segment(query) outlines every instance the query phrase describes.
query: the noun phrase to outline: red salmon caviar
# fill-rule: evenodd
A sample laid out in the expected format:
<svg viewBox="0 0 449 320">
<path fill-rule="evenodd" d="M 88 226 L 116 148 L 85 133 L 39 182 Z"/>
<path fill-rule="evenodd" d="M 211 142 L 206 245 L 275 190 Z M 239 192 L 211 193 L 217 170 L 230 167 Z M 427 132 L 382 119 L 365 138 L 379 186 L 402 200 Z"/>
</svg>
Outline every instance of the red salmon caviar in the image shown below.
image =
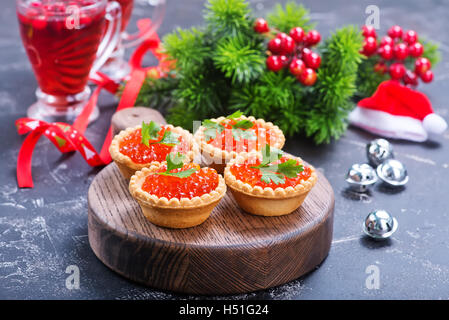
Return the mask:
<svg viewBox="0 0 449 320">
<path fill-rule="evenodd" d="M 201 196 L 210 192 L 216 189 L 219 183 L 219 178 L 217 172 L 211 168 L 201 168 L 196 164 L 191 163 L 189 164 L 185 164 L 181 169 L 176 169 L 169 171 L 172 173 L 183 171 L 193 168 L 198 170 L 189 176 L 190 177 L 183 178 L 172 176 L 153 174 L 147 176 L 142 186 L 142 189 L 147 192 L 160 198 L 165 197 L 168 199 L 176 198 L 180 199 L 185 198 L 191 199 L 197 196 Z M 163 164 L 157 172 L 165 172 L 167 167 Z"/>
<path fill-rule="evenodd" d="M 230 168 L 231 173 L 236 177 L 236 179 L 249 184 L 254 187 L 255 186 L 259 186 L 263 188 L 267 187 L 271 187 L 272 189 L 281 188 L 285 188 L 290 186 L 294 187 L 302 182 L 300 180 L 306 180 L 310 178 L 312 172 L 310 168 L 305 166 L 302 172 L 298 173 L 297 177 L 293 178 L 289 178 L 285 177 L 285 183 L 281 184 L 276 184 L 272 182 L 268 183 L 261 181 L 262 174 L 260 170 L 252 167 L 254 167 L 260 164 L 260 160 L 256 160 L 251 163 L 233 164 Z M 280 159 L 278 163 L 286 162 L 289 158 L 284 156 Z"/>
<path fill-rule="evenodd" d="M 253 150 L 260 150 L 266 143 L 270 143 L 272 139 L 276 138 L 270 130 L 266 130 L 262 125 L 257 124 L 253 121 L 250 121 L 253 123 L 253 127 L 246 129 L 241 129 L 245 131 L 249 130 L 255 133 L 257 140 L 253 140 L 245 139 L 241 138 L 240 141 L 236 141 L 233 136 L 232 131 L 232 126 L 238 122 L 238 119 L 226 119 L 219 123 L 225 128 L 220 134 L 218 131 L 215 139 L 210 139 L 207 143 L 212 145 L 223 150 L 229 151 L 246 152 Z"/>
<path fill-rule="evenodd" d="M 161 140 L 165 131 L 170 129 L 161 128 L 158 139 L 154 140 L 149 140 L 149 146 L 147 146 L 141 142 L 142 138 L 141 129 L 136 130 L 130 134 L 123 138 L 119 145 L 119 152 L 129 157 L 135 163 L 142 164 L 149 163 L 155 161 L 161 162 L 165 161 L 167 155 L 175 149 L 187 150 L 184 145 L 181 149 L 180 145 L 175 147 L 157 143 L 153 143 L 160 140 Z M 184 144 L 185 142 L 181 135 L 179 138 L 180 144 Z"/>
</svg>

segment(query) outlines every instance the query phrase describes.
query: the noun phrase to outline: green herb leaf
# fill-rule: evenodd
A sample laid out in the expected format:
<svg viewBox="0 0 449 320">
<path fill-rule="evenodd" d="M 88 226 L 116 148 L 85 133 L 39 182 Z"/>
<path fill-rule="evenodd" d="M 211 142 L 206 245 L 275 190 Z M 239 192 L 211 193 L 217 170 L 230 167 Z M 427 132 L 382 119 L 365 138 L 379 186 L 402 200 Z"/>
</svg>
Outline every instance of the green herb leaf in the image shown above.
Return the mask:
<svg viewBox="0 0 449 320">
<path fill-rule="evenodd" d="M 146 124 L 143 120 L 142 125 L 141 132 L 142 138 L 141 143 L 147 145 L 145 146 L 149 146 L 149 140 L 154 140 L 158 138 L 159 136 L 159 132 L 161 129 L 160 125 L 153 121 L 152 122 L 151 120 L 149 124 Z"/>
<path fill-rule="evenodd" d="M 236 129 L 232 129 L 232 134 L 234 138 L 236 141 L 240 141 L 240 139 L 254 140 L 258 139 L 257 138 L 254 132 L 249 130 Z"/>
<path fill-rule="evenodd" d="M 166 156 L 167 168 L 167 172 L 169 172 L 174 169 L 182 168 L 183 164 L 184 159 L 185 161 L 185 156 L 179 152 L 175 153 L 171 153 Z"/>
<path fill-rule="evenodd" d="M 234 128 L 248 129 L 253 127 L 254 125 L 254 123 L 249 120 L 248 120 L 244 119 L 246 120 L 241 120 L 237 122 L 237 123 L 232 126 Z"/>
<path fill-rule="evenodd" d="M 240 117 L 244 114 L 239 110 L 238 110 L 232 114 L 228 116 L 227 115 L 227 119 L 235 119 Z"/>
<path fill-rule="evenodd" d="M 261 182 L 262 181 L 268 184 L 272 182 L 276 184 L 276 185 L 281 184 L 285 182 L 285 180 L 282 175 L 278 174 L 280 173 L 273 172 L 273 168 L 269 167 L 263 167 L 258 169 L 262 172 Z"/>
<path fill-rule="evenodd" d="M 193 168 L 177 172 L 169 172 L 172 171 L 172 170 L 182 168 L 184 164 L 185 156 L 179 152 L 175 153 L 172 153 L 168 154 L 166 158 L 167 166 L 167 170 L 164 172 L 160 172 L 156 173 L 156 174 L 168 176 L 172 176 L 182 178 L 186 178 L 193 174 L 193 173 L 197 171 L 197 169 Z"/>
<path fill-rule="evenodd" d="M 283 151 L 273 147 L 273 148 L 268 144 L 267 144 L 261 149 L 263 159 L 259 167 L 263 166 L 267 166 L 270 163 L 278 160 L 281 159 L 282 155 L 283 155 Z"/>
<path fill-rule="evenodd" d="M 179 144 L 179 134 L 177 134 L 171 131 L 166 130 L 161 140 L 153 143 L 154 144 L 161 144 L 169 146 L 174 146 L 178 144 Z"/>
<path fill-rule="evenodd" d="M 260 165 L 252 167 L 260 170 L 262 174 L 261 181 L 268 183 L 272 182 L 276 184 L 285 183 L 285 177 L 290 178 L 295 178 L 298 174 L 304 170 L 303 166 L 297 164 L 296 160 L 290 159 L 282 163 L 274 164 L 272 163 L 279 160 L 283 155 L 283 151 L 276 148 L 272 148 L 267 144 L 261 149 L 262 155 L 262 161 Z"/>
<path fill-rule="evenodd" d="M 206 140 L 214 139 L 216 138 L 217 130 L 219 134 L 220 133 L 224 130 L 224 126 L 219 123 L 215 122 L 211 120 L 207 119 L 208 120 L 204 120 L 202 124 L 206 129 L 204 132 Z"/>
<path fill-rule="evenodd" d="M 193 174 L 193 173 L 197 171 L 197 169 L 192 168 L 184 171 L 181 171 L 173 173 L 168 173 L 165 175 L 168 175 L 181 178 L 186 178 Z"/>
<path fill-rule="evenodd" d="M 304 170 L 303 165 L 298 165 L 295 159 L 290 159 L 285 162 L 281 163 L 277 165 L 278 169 L 276 170 L 281 174 L 282 174 L 288 178 L 295 178 L 298 174 Z"/>
</svg>

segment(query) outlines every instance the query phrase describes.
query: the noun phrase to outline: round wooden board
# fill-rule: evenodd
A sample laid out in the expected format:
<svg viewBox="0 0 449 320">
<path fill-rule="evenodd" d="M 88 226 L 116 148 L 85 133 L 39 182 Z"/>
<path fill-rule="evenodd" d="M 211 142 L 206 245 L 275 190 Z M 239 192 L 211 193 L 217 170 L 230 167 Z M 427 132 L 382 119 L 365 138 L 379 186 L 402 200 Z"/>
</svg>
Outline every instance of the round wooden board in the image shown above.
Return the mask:
<svg viewBox="0 0 449 320">
<path fill-rule="evenodd" d="M 334 194 L 331 186 L 322 173 L 318 173 L 318 181 L 300 208 L 289 215 L 278 217 L 263 217 L 251 215 L 242 211 L 238 206 L 229 191 L 212 213 L 209 219 L 201 225 L 186 229 L 170 229 L 158 227 L 146 220 L 138 204 L 129 194 L 127 181 L 123 179 L 116 165 L 112 163 L 106 167 L 95 177 L 88 191 L 88 203 L 89 207 L 88 222 L 89 243 L 97 257 L 107 266 L 125 277 L 154 288 L 184 293 L 201 294 L 226 294 L 250 292 L 275 286 L 291 281 L 309 272 L 322 262 L 329 252 L 332 238 L 333 224 Z"/>
</svg>

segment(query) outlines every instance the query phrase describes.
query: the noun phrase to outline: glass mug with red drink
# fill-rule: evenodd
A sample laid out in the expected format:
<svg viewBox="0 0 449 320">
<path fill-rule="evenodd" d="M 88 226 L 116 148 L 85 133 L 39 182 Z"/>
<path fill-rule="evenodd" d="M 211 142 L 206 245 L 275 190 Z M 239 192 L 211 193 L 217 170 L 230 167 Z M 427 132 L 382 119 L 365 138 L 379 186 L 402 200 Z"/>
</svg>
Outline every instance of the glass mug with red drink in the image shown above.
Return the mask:
<svg viewBox="0 0 449 320">
<path fill-rule="evenodd" d="M 119 42 L 114 52 L 102 68 L 101 71 L 114 80 L 121 80 L 131 71 L 128 63 L 124 58 L 124 50 L 139 45 L 142 41 L 150 36 L 157 31 L 163 20 L 165 13 L 166 0 L 115 0 L 121 5 L 122 13 L 122 30 Z M 140 29 L 133 25 L 129 25 L 129 21 L 132 15 L 133 9 L 140 14 L 140 18 L 145 18 L 147 17 L 151 19 L 151 24 L 146 25 Z"/>
<path fill-rule="evenodd" d="M 119 3 L 106 0 L 17 0 L 17 12 L 22 40 L 36 77 L 39 87 L 36 92 L 38 101 L 29 108 L 27 113 L 29 117 L 50 121 L 72 121 L 81 111 L 90 97 L 90 90 L 87 85 L 90 73 L 98 70 L 107 60 L 117 45 L 121 29 L 121 9 Z M 91 121 L 97 118 L 99 114 L 97 107 L 91 117 Z"/>
</svg>

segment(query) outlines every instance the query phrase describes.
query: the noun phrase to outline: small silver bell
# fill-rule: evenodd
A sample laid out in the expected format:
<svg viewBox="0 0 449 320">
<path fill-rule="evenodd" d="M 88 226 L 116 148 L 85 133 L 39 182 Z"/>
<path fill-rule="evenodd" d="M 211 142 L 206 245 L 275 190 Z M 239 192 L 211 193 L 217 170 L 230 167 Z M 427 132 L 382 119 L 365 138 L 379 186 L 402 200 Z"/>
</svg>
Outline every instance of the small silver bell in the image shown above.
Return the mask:
<svg viewBox="0 0 449 320">
<path fill-rule="evenodd" d="M 396 219 L 390 215 L 387 211 L 383 210 L 375 210 L 368 214 L 363 225 L 363 231 L 369 236 L 375 239 L 384 239 L 388 238 L 396 231 L 398 227 L 398 223 Z"/>
<path fill-rule="evenodd" d="M 346 182 L 350 185 L 351 189 L 357 192 L 366 192 L 370 186 L 372 186 L 377 180 L 377 176 L 375 171 L 370 165 L 366 164 L 353 164 L 349 170 L 346 177 Z"/>
<path fill-rule="evenodd" d="M 379 178 L 385 183 L 390 186 L 395 187 L 403 186 L 408 182 L 409 178 L 406 167 L 399 161 L 394 159 L 388 159 L 383 163 L 378 166 L 376 171 Z"/>
<path fill-rule="evenodd" d="M 368 143 L 366 149 L 368 159 L 371 165 L 375 167 L 379 165 L 388 159 L 394 158 L 393 149 L 392 145 L 388 141 L 384 139 L 376 139 Z"/>
</svg>

